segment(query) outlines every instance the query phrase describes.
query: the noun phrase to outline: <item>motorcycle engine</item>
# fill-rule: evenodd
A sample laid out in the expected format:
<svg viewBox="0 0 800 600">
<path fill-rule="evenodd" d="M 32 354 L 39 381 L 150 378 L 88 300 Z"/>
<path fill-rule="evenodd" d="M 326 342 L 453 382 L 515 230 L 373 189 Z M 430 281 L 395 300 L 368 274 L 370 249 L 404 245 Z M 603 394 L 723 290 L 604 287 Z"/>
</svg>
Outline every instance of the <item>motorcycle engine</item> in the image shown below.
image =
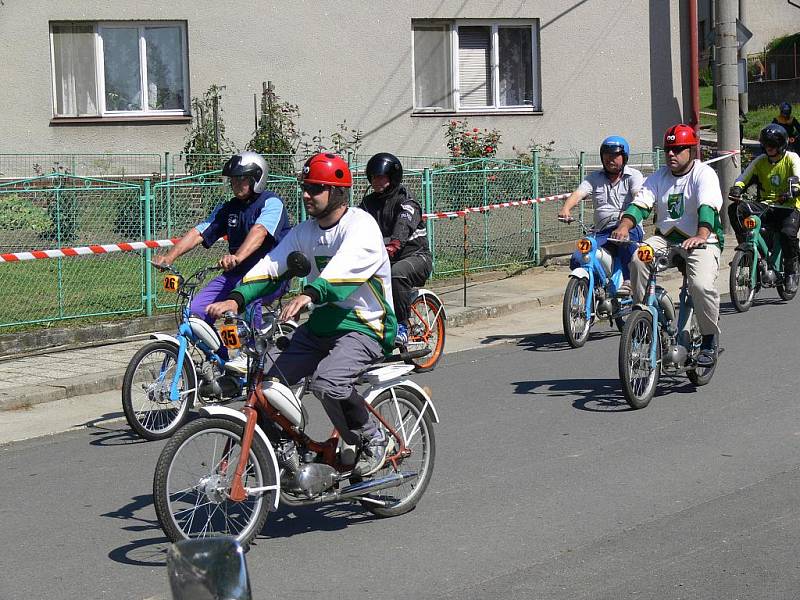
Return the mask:
<svg viewBox="0 0 800 600">
<path fill-rule="evenodd" d="M 668 348 L 668 350 L 664 353 L 663 358 L 664 363 L 671 366 L 680 366 L 684 365 L 687 359 L 688 355 L 687 349 L 682 345 L 677 344 Z"/>
<path fill-rule="evenodd" d="M 284 441 L 277 447 L 277 459 L 282 468 L 281 477 L 281 487 L 291 494 L 304 496 L 309 499 L 332 487 L 338 481 L 337 472 L 334 468 L 326 464 L 310 462 L 301 464 L 296 445 L 291 441 Z"/>
</svg>

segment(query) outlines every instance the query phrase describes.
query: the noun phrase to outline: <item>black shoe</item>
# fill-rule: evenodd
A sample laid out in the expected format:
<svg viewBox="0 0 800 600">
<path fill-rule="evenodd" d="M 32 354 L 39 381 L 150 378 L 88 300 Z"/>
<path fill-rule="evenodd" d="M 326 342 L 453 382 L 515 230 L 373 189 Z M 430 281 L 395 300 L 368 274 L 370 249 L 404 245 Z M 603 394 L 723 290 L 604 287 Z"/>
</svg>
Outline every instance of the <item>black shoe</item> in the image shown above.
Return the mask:
<svg viewBox="0 0 800 600">
<path fill-rule="evenodd" d="M 796 273 L 785 274 L 784 290 L 790 294 L 796 293 L 798 289 L 798 279 L 800 279 L 800 275 Z"/>
<path fill-rule="evenodd" d="M 704 335 L 699 354 L 698 354 L 696 362 L 697 366 L 703 368 L 709 368 L 714 366 L 716 362 L 718 353 L 718 346 L 715 334 L 711 334 L 712 335 Z"/>
</svg>

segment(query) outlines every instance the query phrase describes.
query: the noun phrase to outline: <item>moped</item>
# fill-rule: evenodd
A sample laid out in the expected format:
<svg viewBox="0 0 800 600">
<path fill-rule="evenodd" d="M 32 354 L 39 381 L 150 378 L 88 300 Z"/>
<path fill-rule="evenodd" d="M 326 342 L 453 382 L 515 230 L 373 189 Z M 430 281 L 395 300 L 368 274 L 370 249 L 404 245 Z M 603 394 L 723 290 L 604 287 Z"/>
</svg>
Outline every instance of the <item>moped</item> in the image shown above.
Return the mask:
<svg viewBox="0 0 800 600">
<path fill-rule="evenodd" d="M 359 378 L 366 407 L 380 423 L 389 440 L 385 467 L 365 479 L 353 473 L 356 449 L 344 443 L 335 429 L 326 441 L 317 441 L 307 435 L 308 415 L 302 401 L 305 385 L 297 393 L 279 381 L 264 381 L 265 363 L 274 358 L 275 337 L 258 335 L 240 316 L 227 312 L 225 343 L 240 344 L 252 359 L 247 384 L 248 397 L 241 412 L 225 406 L 205 406 L 200 409 L 201 417 L 185 425 L 170 438 L 158 459 L 154 476 L 153 495 L 157 518 L 170 541 L 230 534 L 246 548 L 261 531 L 270 513 L 282 503 L 288 506 L 312 505 L 350 499 L 360 502 L 366 510 L 380 516 L 400 515 L 415 508 L 431 480 L 435 457 L 434 424 L 440 420 L 429 394 L 405 376 L 415 368 L 409 360 L 420 357 L 429 350 L 397 354 L 364 369 Z M 303 255 L 296 251 L 289 256 L 289 270 L 298 277 L 308 273 L 310 265 Z"/>
<path fill-rule="evenodd" d="M 178 294 L 179 301 L 176 305 L 177 335 L 158 333 L 150 335 L 153 341 L 142 347 L 132 358 L 125 372 L 122 388 L 122 407 L 129 426 L 141 437 L 150 441 L 167 438 L 186 421 L 193 406 L 243 400 L 246 378 L 239 373 L 228 369 L 219 351 L 223 344 L 221 333 L 200 318 L 191 315 L 189 310 L 195 294 L 209 273 L 221 269 L 215 265 L 202 268 L 186 278 L 174 266 L 162 267 L 167 273 L 164 279 L 164 290 Z M 275 311 L 264 309 L 262 330 L 267 336 L 290 336 L 298 324 L 291 322 L 280 322 Z M 246 318 L 252 323 L 256 315 L 250 308 Z"/>
<path fill-rule="evenodd" d="M 437 365 L 443 354 L 445 342 L 445 328 L 446 314 L 443 302 L 432 290 L 421 288 L 415 291 L 409 309 L 409 336 L 408 343 L 400 350 L 405 353 L 413 352 L 421 357 L 410 360 L 415 366 L 415 372 L 425 372 L 432 371 Z M 422 353 L 418 351 L 428 349 L 428 353 Z"/>
<path fill-rule="evenodd" d="M 645 408 L 654 396 L 661 374 L 672 375 L 685 374 L 695 386 L 703 386 L 709 383 L 715 371 L 716 363 L 708 367 L 697 366 L 697 358 L 700 352 L 702 337 L 694 310 L 692 299 L 688 292 L 685 264 L 678 246 L 670 246 L 656 251 L 651 245 L 643 244 L 636 249 L 639 260 L 648 265 L 650 271 L 646 291 L 646 303 L 634 305 L 622 331 L 618 358 L 619 374 L 627 403 L 634 409 Z M 680 303 L 677 315 L 672 300 L 664 289 L 657 285 L 657 275 L 672 266 L 678 266 L 683 272 L 683 281 L 680 293 Z"/>
<path fill-rule="evenodd" d="M 737 246 L 731 263 L 729 283 L 732 303 L 738 312 L 745 312 L 749 310 L 757 292 L 764 288 L 774 287 L 782 300 L 791 301 L 797 293 L 787 291 L 784 285 L 785 280 L 782 265 L 782 255 L 779 232 L 768 232 L 762 225 L 762 219 L 769 211 L 775 209 L 774 205 L 754 201 L 744 194 L 737 205 L 737 216 L 747 233 L 745 240 Z"/>
<path fill-rule="evenodd" d="M 608 223 L 599 228 L 588 227 L 579 219 L 558 217 L 559 221 L 566 223 L 577 221 L 582 228 L 584 237 L 577 241 L 577 247 L 582 256 L 583 265 L 571 270 L 563 299 L 562 320 L 564 333 L 570 346 L 574 348 L 582 347 L 588 338 L 591 327 L 600 319 L 608 320 L 609 326 L 615 325 L 622 331 L 625 316 L 629 314 L 632 303 L 630 297 L 617 297 L 617 291 L 623 280 L 620 259 L 597 245 L 595 233 L 608 227 Z"/>
</svg>

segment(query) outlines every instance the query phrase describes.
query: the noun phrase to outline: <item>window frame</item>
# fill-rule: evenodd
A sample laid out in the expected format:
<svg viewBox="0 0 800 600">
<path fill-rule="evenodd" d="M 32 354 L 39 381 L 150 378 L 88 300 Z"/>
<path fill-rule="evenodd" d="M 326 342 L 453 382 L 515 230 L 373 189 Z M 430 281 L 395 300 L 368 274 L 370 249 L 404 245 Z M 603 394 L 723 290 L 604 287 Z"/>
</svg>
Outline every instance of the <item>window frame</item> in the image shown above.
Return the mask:
<svg viewBox="0 0 800 600">
<path fill-rule="evenodd" d="M 54 120 L 128 120 L 178 117 L 182 118 L 190 116 L 189 68 L 188 43 L 188 25 L 186 21 L 161 20 L 141 21 L 63 21 L 59 20 L 49 22 L 51 70 L 52 108 Z M 57 113 L 58 99 L 58 83 L 56 79 L 54 35 L 53 26 L 75 24 L 91 25 L 93 29 L 95 70 L 95 79 L 97 115 L 61 115 Z M 144 32 L 147 27 L 177 27 L 181 35 L 182 54 L 180 58 L 183 62 L 182 79 L 184 95 L 183 99 L 184 107 L 180 109 L 170 109 L 158 110 L 149 108 L 149 92 L 147 84 L 147 50 Z M 105 88 L 105 66 L 103 41 L 101 30 L 114 28 L 136 28 L 138 33 L 139 81 L 143 109 L 137 110 L 107 110 Z"/>
<path fill-rule="evenodd" d="M 529 19 L 494 19 L 416 20 L 412 22 L 411 34 L 412 56 L 411 66 L 412 70 L 412 114 L 418 115 L 489 114 L 536 114 L 542 112 L 541 83 L 541 63 L 539 18 Z M 417 106 L 414 34 L 416 25 L 423 26 L 446 26 L 450 47 L 450 74 L 453 88 L 450 90 L 453 109 Z M 462 108 L 460 94 L 459 51 L 458 28 L 471 27 L 490 27 L 490 65 L 492 96 L 493 104 L 483 107 Z M 499 28 L 529 29 L 531 38 L 532 95 L 535 102 L 531 105 L 500 106 Z"/>
</svg>

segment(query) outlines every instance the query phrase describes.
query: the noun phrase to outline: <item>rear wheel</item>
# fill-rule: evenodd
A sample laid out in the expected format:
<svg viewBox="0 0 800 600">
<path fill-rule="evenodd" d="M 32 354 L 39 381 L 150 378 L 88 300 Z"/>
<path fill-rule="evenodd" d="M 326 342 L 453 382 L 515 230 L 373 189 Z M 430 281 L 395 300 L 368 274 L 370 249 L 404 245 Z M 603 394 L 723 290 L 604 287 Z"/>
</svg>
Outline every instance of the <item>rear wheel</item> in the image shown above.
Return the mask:
<svg viewBox="0 0 800 600">
<path fill-rule="evenodd" d="M 752 304 L 755 294 L 755 290 L 752 284 L 752 273 L 755 264 L 753 252 L 747 251 L 737 250 L 731 263 L 729 282 L 731 300 L 735 308 L 739 312 L 744 312 L 748 311 Z"/>
<path fill-rule="evenodd" d="M 570 277 L 564 295 L 562 311 L 562 318 L 564 333 L 570 346 L 574 348 L 583 347 L 588 337 L 591 325 L 591 318 L 587 319 L 586 312 L 586 301 L 589 291 L 589 283 L 587 279 L 575 277 Z"/>
<path fill-rule="evenodd" d="M 781 299 L 785 301 L 789 301 L 793 299 L 797 293 L 796 291 L 792 292 L 788 292 L 783 284 L 776 285 L 776 289 Z M 786 276 L 784 272 L 784 281 Z"/>
<path fill-rule="evenodd" d="M 698 387 L 708 384 L 711 380 L 715 371 L 716 365 L 716 361 L 711 367 L 699 367 L 687 371 L 687 376 L 691 383 Z M 695 359 L 700 351 L 700 346 L 702 342 L 702 335 L 699 328 L 695 314 L 692 312 L 691 325 L 689 333 L 690 338 L 689 342 L 689 354 Z"/>
<path fill-rule="evenodd" d="M 147 440 L 158 440 L 168 437 L 185 422 L 196 390 L 196 382 L 194 370 L 190 364 L 190 357 L 186 354 L 182 367 L 177 368 L 178 349 L 174 344 L 164 341 L 158 341 L 146 345 L 137 352 L 131 360 L 125 372 L 122 388 L 122 406 L 128 424 L 138 435 Z M 178 398 L 174 401 L 170 400 L 170 390 L 177 375 Z"/>
<path fill-rule="evenodd" d="M 410 305 L 408 331 L 409 337 L 406 349 L 409 351 L 429 349 L 430 353 L 425 356 L 412 360 L 416 367 L 415 372 L 425 372 L 433 370 L 441 358 L 445 342 L 445 317 L 443 308 L 439 300 L 433 295 L 422 293 L 417 296 Z"/>
<path fill-rule="evenodd" d="M 646 407 L 655 394 L 660 375 L 661 349 L 659 339 L 653 339 L 652 317 L 648 311 L 636 310 L 628 317 L 621 335 L 619 351 L 619 373 L 627 403 L 634 409 L 640 409 Z M 652 344 L 656 344 L 656 365 L 652 365 L 651 354 Z"/>
<path fill-rule="evenodd" d="M 401 515 L 413 509 L 422 497 L 431 479 L 435 458 L 435 439 L 430 407 L 425 407 L 419 397 L 405 388 L 395 387 L 385 391 L 373 402 L 373 407 L 404 441 L 405 446 L 411 452 L 408 456 L 394 460 L 387 460 L 397 453 L 397 441 L 391 436 L 386 465 L 372 477 L 375 478 L 385 477 L 397 472 L 415 474 L 403 480 L 399 486 L 382 490 L 368 495 L 369 500 L 361 500 L 365 509 L 379 516 L 386 517 Z"/>
<path fill-rule="evenodd" d="M 173 543 L 183 539 L 229 535 L 234 537 L 246 548 L 264 526 L 278 486 L 277 477 L 270 455 L 259 436 L 254 434 L 242 482 L 245 488 L 272 488 L 265 492 L 249 495 L 240 503 L 230 499 L 231 485 L 242 449 L 241 442 L 244 428 L 240 423 L 218 418 L 203 418 L 194 421 L 178 431 L 165 446 L 157 462 L 153 485 L 153 499 L 158 520 L 165 533 Z"/>
</svg>

